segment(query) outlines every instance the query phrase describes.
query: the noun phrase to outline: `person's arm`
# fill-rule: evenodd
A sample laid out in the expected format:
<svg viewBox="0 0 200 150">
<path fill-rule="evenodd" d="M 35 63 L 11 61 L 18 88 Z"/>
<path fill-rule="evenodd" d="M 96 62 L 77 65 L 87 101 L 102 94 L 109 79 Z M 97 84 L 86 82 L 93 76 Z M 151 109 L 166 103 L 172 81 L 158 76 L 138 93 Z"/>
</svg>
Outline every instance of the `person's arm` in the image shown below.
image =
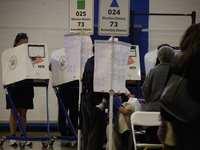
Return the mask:
<svg viewBox="0 0 200 150">
<path fill-rule="evenodd" d="M 119 112 L 123 114 L 124 115 L 130 115 L 134 112 L 133 111 L 125 109 L 124 107 L 118 107 Z"/>
<path fill-rule="evenodd" d="M 125 87 L 125 93 L 124 93 L 126 97 L 127 95 L 128 99 L 130 98 L 134 98 L 135 96 L 136 95 L 132 95 L 130 91 Z"/>
<path fill-rule="evenodd" d="M 133 113 L 133 111 L 125 109 L 119 99 L 119 97 L 118 99 L 115 95 L 113 98 L 113 103 L 115 108 L 117 108 L 120 112 L 121 113 L 124 115 L 129 115 Z"/>
</svg>

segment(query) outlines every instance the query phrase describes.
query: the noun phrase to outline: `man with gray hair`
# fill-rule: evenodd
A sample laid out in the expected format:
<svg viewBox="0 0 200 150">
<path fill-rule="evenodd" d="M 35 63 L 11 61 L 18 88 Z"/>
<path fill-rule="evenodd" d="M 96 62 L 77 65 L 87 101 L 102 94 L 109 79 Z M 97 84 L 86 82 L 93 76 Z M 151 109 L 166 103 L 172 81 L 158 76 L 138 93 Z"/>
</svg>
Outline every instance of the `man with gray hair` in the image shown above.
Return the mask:
<svg viewBox="0 0 200 150">
<path fill-rule="evenodd" d="M 160 107 L 159 103 L 160 97 L 164 89 L 171 61 L 175 55 L 175 53 L 173 49 L 171 47 L 167 46 L 163 46 L 158 50 L 157 55 L 160 62 L 161 63 L 151 69 L 147 77 L 146 78 L 142 87 L 142 94 L 147 104 L 146 107 L 146 111 L 160 111 Z"/>
</svg>

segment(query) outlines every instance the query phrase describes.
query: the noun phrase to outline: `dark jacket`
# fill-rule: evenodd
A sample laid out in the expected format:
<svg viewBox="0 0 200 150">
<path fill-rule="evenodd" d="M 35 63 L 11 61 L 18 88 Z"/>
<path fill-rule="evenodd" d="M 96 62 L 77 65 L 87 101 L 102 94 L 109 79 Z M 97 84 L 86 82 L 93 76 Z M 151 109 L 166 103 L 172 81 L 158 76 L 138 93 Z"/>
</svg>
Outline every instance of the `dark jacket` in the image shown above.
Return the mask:
<svg viewBox="0 0 200 150">
<path fill-rule="evenodd" d="M 82 96 L 82 100 L 87 101 L 89 100 L 93 102 L 94 106 L 100 103 L 101 103 L 101 102 L 104 96 L 107 100 L 109 98 L 108 94 L 99 92 L 94 92 L 93 89 L 94 70 L 94 56 L 92 56 L 92 57 L 88 59 L 85 65 L 84 71 L 83 74 L 82 85 L 83 89 Z"/>
<path fill-rule="evenodd" d="M 142 94 L 147 104 L 145 109 L 147 110 L 145 111 L 160 111 L 160 105 L 159 100 L 160 102 L 160 97 L 164 89 L 166 81 L 167 78 L 170 65 L 170 63 L 162 63 L 160 64 L 159 64 L 152 69 L 150 71 L 143 84 L 142 89 Z"/>
</svg>

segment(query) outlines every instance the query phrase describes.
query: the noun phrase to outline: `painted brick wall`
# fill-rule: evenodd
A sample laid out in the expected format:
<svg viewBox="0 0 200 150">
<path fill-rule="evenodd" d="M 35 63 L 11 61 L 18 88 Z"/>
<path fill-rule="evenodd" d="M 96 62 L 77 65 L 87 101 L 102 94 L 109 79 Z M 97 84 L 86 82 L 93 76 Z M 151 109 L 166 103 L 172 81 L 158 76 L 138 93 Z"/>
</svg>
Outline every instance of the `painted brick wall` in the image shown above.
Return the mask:
<svg viewBox="0 0 200 150">
<path fill-rule="evenodd" d="M 156 50 L 157 46 L 163 43 L 169 43 L 170 45 L 177 46 L 179 45 L 180 39 L 183 33 L 191 23 L 191 17 L 189 16 L 150 16 L 149 19 L 149 30 L 148 28 L 149 36 L 149 51 Z M 175 0 L 177 1 L 171 0 L 161 0 L 163 1 L 157 0 L 150 0 L 149 6 L 150 10 L 149 9 L 150 13 L 160 13 L 181 14 L 190 14 L 193 12 L 191 11 L 196 11 L 196 22 L 200 22 L 200 5 L 199 0 L 189 0 L 191 1 L 183 0 Z"/>
<path fill-rule="evenodd" d="M 16 35 L 21 32 L 28 34 L 30 43 L 46 43 L 48 47 L 49 59 L 52 52 L 53 51 L 63 47 L 63 35 L 68 32 L 68 0 L 1 0 L 0 3 L 0 57 L 3 50 L 7 49 L 13 46 L 13 43 Z M 35 94 L 34 103 L 35 109 L 28 111 L 28 121 L 46 120 L 46 91 L 45 87 L 35 87 Z M 54 121 L 57 120 L 57 100 L 52 88 L 50 79 L 49 90 L 49 112 L 50 120 Z M 1 85 L 0 88 L 0 121 L 8 121 L 10 111 L 5 109 L 6 104 L 4 91 Z M 2 71 L 0 65 L 0 81 L 2 77 Z M 1 63 L 1 56 L 0 61 Z"/>
</svg>

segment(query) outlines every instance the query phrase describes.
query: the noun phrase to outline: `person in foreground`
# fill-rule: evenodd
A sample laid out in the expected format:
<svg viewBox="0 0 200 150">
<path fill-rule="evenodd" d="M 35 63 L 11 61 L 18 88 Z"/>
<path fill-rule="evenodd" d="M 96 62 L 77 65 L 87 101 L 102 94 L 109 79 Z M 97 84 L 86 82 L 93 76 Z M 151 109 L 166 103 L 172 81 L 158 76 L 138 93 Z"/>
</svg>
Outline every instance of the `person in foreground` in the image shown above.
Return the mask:
<svg viewBox="0 0 200 150">
<path fill-rule="evenodd" d="M 95 57 L 93 55 L 92 57 L 88 59 L 85 65 L 84 69 L 82 82 L 83 86 L 82 96 L 81 103 L 81 111 L 82 119 L 81 117 L 82 123 L 82 136 L 83 150 L 102 150 L 103 146 L 105 131 L 106 120 L 105 113 L 102 102 L 108 100 L 109 95 L 107 94 L 109 93 L 94 92 L 93 87 L 94 67 L 94 61 Z M 93 54 L 94 52 L 94 46 L 93 48 Z"/>
<path fill-rule="evenodd" d="M 168 46 L 162 46 L 158 51 L 157 53 L 158 57 L 160 63 L 158 65 L 151 69 L 144 82 L 142 88 L 142 94 L 147 104 L 145 110 L 148 111 L 155 111 L 159 112 L 160 110 L 160 105 L 159 103 L 160 97 L 164 89 L 165 85 L 165 84 L 169 70 L 170 64 L 175 55 L 174 49 Z"/>
<path fill-rule="evenodd" d="M 26 131 L 26 120 L 27 120 L 26 116 L 28 109 L 33 109 L 34 106 L 33 105 L 34 91 L 33 87 L 17 87 L 13 84 L 9 85 L 8 86 L 8 92 L 9 92 L 11 96 L 15 106 L 18 112 L 20 118 L 22 122 L 24 128 Z M 15 115 L 13 109 L 12 109 L 7 97 L 6 98 L 6 108 L 11 110 L 10 117 L 9 119 L 11 136 L 16 136 L 16 134 L 17 120 Z M 19 33 L 16 37 L 14 43 L 14 47 L 21 45 L 21 44 L 28 43 L 28 37 L 26 33 Z M 15 140 L 10 140 L 10 146 L 17 146 L 17 141 Z M 27 146 L 31 146 L 33 142 L 27 141 L 25 145 Z M 23 137 L 24 136 L 21 131 L 21 137 Z"/>
<path fill-rule="evenodd" d="M 200 97 L 199 93 L 200 85 L 200 52 L 200 23 L 197 23 L 190 26 L 189 27 L 184 33 L 180 42 L 180 51 L 175 57 L 172 63 L 171 68 L 169 74 L 169 78 L 173 72 L 173 74 L 182 75 L 185 69 L 186 69 L 185 77 L 188 81 L 188 87 L 187 85 L 188 92 L 192 99 L 193 100 L 200 103 Z M 199 149 L 199 138 L 198 138 L 200 134 L 200 117 L 196 120 L 194 120 L 190 123 L 186 123 L 181 121 L 174 117 L 166 111 L 165 110 L 161 108 L 161 114 L 162 118 L 170 122 L 171 122 L 173 129 L 175 137 L 175 150 L 190 150 Z"/>
<path fill-rule="evenodd" d="M 146 102 L 146 106 L 145 110 L 148 111 L 154 111 L 159 112 L 160 110 L 160 97 L 164 89 L 165 85 L 170 66 L 170 64 L 175 55 L 175 53 L 173 49 L 171 47 L 167 46 L 162 46 L 157 52 L 158 58 L 160 63 L 150 70 L 150 71 L 144 82 L 142 89 L 142 94 Z M 148 142 L 153 143 L 160 143 L 159 138 L 158 140 L 157 133 L 158 127 L 147 127 L 146 130 Z"/>
</svg>

